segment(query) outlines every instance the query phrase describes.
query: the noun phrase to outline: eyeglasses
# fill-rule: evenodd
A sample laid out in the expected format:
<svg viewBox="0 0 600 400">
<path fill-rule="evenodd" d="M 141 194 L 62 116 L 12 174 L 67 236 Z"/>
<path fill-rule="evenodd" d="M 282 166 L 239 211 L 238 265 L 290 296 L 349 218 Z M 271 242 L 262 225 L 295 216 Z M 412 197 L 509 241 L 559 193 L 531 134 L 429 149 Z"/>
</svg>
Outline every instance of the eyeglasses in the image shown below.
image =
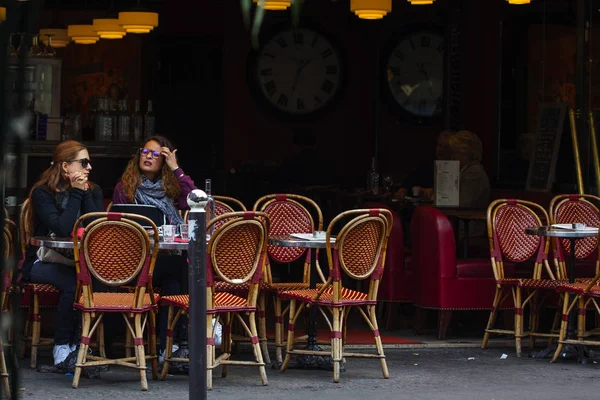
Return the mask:
<svg viewBox="0 0 600 400">
<path fill-rule="evenodd" d="M 82 168 L 87 168 L 88 166 L 91 162 L 90 160 L 86 158 L 81 158 L 83 159 L 78 159 L 68 160 L 67 162 L 71 163 L 72 162 L 78 162 L 81 164 Z"/>
<path fill-rule="evenodd" d="M 160 151 L 153 151 L 149 149 L 145 148 L 141 148 L 140 150 L 140 154 L 145 156 L 149 154 L 151 154 L 152 158 L 157 158 L 162 155 Z"/>
</svg>

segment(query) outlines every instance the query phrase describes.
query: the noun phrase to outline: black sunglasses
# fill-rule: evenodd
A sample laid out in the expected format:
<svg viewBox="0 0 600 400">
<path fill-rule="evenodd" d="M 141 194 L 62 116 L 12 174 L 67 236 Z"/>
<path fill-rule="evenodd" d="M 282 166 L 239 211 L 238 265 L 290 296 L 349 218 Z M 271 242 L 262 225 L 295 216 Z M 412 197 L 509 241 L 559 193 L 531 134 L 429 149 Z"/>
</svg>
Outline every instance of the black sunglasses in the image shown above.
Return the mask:
<svg viewBox="0 0 600 400">
<path fill-rule="evenodd" d="M 78 159 L 68 160 L 67 162 L 71 163 L 72 162 L 78 162 L 81 164 L 82 168 L 87 168 L 91 161 L 90 160 L 86 158 L 81 158 L 83 159 Z"/>
<path fill-rule="evenodd" d="M 141 148 L 140 150 L 140 154 L 145 155 L 147 155 L 151 152 L 152 158 L 157 158 L 162 155 L 160 151 L 152 151 L 149 149 L 145 148 Z"/>
</svg>

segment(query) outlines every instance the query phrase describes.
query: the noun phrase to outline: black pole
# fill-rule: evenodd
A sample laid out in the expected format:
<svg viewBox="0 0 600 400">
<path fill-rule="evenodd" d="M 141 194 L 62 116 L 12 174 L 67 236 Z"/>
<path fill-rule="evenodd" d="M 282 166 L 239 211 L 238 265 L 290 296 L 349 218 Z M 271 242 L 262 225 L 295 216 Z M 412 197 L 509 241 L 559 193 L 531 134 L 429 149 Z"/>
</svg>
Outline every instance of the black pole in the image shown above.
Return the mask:
<svg viewBox="0 0 600 400">
<path fill-rule="evenodd" d="M 205 208 L 207 197 L 201 190 L 194 190 L 188 196 L 188 203 L 191 208 L 188 221 L 189 222 L 190 238 L 188 249 L 189 267 L 189 297 L 190 342 L 189 355 L 190 364 L 189 373 L 189 400 L 207 400 L 206 370 L 207 366 L 206 353 L 206 334 L 207 330 L 206 321 L 206 221 Z"/>
<path fill-rule="evenodd" d="M 586 74 L 587 58 L 586 35 L 587 23 L 586 8 L 586 0 L 577 0 L 576 5 L 576 93 L 575 102 L 576 124 L 579 148 L 584 150 L 589 148 L 588 141 L 589 137 L 587 127 L 587 112 L 588 108 L 587 101 Z M 587 164 L 589 151 L 582 151 L 579 156 L 584 158 L 574 162 L 579 162 L 584 172 L 583 182 L 585 187 L 589 183 L 587 174 L 588 168 L 584 168 Z"/>
</svg>

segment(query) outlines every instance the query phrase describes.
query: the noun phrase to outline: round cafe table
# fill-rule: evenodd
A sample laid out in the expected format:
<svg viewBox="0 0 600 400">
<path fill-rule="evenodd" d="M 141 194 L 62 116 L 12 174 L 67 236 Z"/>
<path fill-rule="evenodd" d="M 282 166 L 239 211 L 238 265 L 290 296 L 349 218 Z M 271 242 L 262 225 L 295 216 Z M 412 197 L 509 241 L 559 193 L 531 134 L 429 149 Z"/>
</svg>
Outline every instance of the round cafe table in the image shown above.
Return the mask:
<svg viewBox="0 0 600 400">
<path fill-rule="evenodd" d="M 569 240 L 570 248 L 570 255 L 568 265 L 568 276 L 570 284 L 575 282 L 575 268 L 576 260 L 575 249 L 577 240 L 590 237 L 594 237 L 598 235 L 598 229 L 570 229 L 558 228 L 550 226 L 540 226 L 536 227 L 525 228 L 528 235 L 560 238 Z M 568 359 L 575 358 L 581 363 L 585 363 L 589 357 L 590 353 L 586 346 L 568 344 L 563 347 L 561 358 Z M 571 311 L 568 322 L 567 335 L 567 339 L 576 339 L 576 329 L 577 321 L 575 312 Z M 553 355 L 556 349 L 556 344 L 553 344 L 545 349 L 531 354 L 531 358 L 543 358 Z"/>
<path fill-rule="evenodd" d="M 40 236 L 35 236 L 30 239 L 30 244 L 37 246 L 42 246 L 51 248 L 74 249 L 73 238 L 71 237 L 62 237 Z M 169 242 L 159 241 L 159 250 L 188 250 L 188 246 L 189 242 L 185 241 L 181 241 Z"/>
</svg>

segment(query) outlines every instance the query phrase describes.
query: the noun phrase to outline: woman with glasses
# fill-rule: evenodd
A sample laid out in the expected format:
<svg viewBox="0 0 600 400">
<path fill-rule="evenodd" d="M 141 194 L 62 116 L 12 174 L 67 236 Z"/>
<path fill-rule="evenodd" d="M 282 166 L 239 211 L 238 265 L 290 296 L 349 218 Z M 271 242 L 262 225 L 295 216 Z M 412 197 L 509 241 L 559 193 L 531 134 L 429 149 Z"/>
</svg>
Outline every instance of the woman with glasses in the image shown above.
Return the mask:
<svg viewBox="0 0 600 400">
<path fill-rule="evenodd" d="M 153 205 L 159 208 L 164 214 L 168 224 L 178 225 L 184 222 L 180 212 L 188 209 L 187 196 L 192 190 L 197 189 L 193 181 L 179 166 L 176 155 L 177 150 L 167 138 L 157 135 L 149 138 L 129 162 L 120 180 L 115 186 L 112 199 L 113 204 L 142 204 Z M 161 295 L 175 295 L 187 292 L 187 256 L 180 254 L 159 253 L 156 263 L 153 276 L 153 285 L 161 288 Z M 167 320 L 168 307 L 162 307 L 160 311 L 159 332 L 159 361 L 163 359 L 166 340 Z M 181 340 L 186 334 L 186 329 L 180 328 L 178 332 Z"/>
<path fill-rule="evenodd" d="M 47 236 L 52 234 L 65 237 L 71 236 L 74 223 L 83 213 L 103 211 L 103 194 L 101 188 L 88 179 L 92 168 L 88 151 L 82 143 L 72 140 L 68 140 L 58 144 L 53 153 L 52 162 L 49 168 L 45 170 L 30 191 L 29 196 L 32 211 L 24 222 L 32 236 Z M 22 267 L 23 279 L 31 283 L 50 284 L 58 288 L 61 292 L 56 315 L 53 356 L 55 365 L 64 361 L 80 340 L 74 336 L 78 320 L 76 312 L 73 308 L 76 286 L 76 274 L 74 266 L 53 262 L 46 262 L 38 259 L 38 246 L 28 245 Z"/>
</svg>

